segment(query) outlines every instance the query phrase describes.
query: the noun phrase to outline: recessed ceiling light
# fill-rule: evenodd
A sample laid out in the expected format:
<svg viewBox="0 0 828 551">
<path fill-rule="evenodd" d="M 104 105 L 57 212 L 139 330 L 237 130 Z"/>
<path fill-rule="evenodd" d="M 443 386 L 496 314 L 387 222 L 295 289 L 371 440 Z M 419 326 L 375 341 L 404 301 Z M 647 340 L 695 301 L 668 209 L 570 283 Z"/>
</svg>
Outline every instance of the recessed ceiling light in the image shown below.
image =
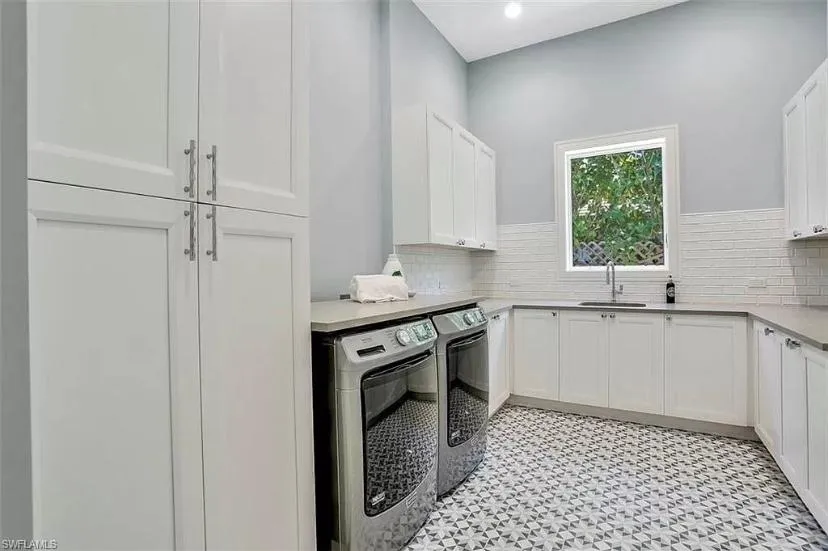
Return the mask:
<svg viewBox="0 0 828 551">
<path fill-rule="evenodd" d="M 522 7 L 520 3 L 512 1 L 514 2 L 510 2 L 505 6 L 504 13 L 506 17 L 512 19 L 516 19 L 520 15 L 522 11 Z"/>
</svg>

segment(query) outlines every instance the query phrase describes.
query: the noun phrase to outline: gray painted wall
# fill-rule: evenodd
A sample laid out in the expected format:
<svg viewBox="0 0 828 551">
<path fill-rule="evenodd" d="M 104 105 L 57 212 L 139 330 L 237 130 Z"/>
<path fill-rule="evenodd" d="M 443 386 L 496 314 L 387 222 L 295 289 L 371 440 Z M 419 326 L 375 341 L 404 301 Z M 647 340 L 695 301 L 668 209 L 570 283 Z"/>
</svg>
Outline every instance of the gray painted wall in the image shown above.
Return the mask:
<svg viewBox="0 0 828 551">
<path fill-rule="evenodd" d="M 391 89 L 391 111 L 409 106 L 428 103 L 438 112 L 457 121 L 465 127 L 468 123 L 467 87 L 467 63 L 422 13 L 411 0 L 389 0 L 389 22 Z"/>
<path fill-rule="evenodd" d="M 387 64 L 382 60 L 388 47 L 383 44 L 381 0 L 359 0 L 346 2 L 330 2 L 313 4 L 311 25 L 310 126 L 310 222 L 311 290 L 313 299 L 337 298 L 340 292 L 347 291 L 352 274 L 376 273 L 382 268 L 385 254 L 391 245 L 383 221 L 383 159 L 388 141 L 383 126 L 383 104 L 387 103 Z"/>
<path fill-rule="evenodd" d="M 27 194 L 26 45 L 26 4 L 20 0 L 0 2 L 0 536 L 12 539 L 32 537 L 31 455 L 29 383 Z"/>
<path fill-rule="evenodd" d="M 467 64 L 410 0 L 350 0 L 346 2 L 321 2 L 313 5 L 311 26 L 310 157 L 310 209 L 311 293 L 314 300 L 332 299 L 347 291 L 352 274 L 379 273 L 392 247 L 392 219 L 390 169 L 390 114 L 393 107 L 418 103 L 430 103 L 443 113 L 465 124 L 467 120 Z"/>
<path fill-rule="evenodd" d="M 826 3 L 822 1 L 798 2 L 709 2 L 698 0 L 472 63 L 469 67 L 469 103 L 471 130 L 497 151 L 498 223 L 524 223 L 554 220 L 553 175 L 553 145 L 557 141 L 677 123 L 680 129 L 681 212 L 697 212 L 779 207 L 783 206 L 781 108 L 826 57 Z"/>
</svg>

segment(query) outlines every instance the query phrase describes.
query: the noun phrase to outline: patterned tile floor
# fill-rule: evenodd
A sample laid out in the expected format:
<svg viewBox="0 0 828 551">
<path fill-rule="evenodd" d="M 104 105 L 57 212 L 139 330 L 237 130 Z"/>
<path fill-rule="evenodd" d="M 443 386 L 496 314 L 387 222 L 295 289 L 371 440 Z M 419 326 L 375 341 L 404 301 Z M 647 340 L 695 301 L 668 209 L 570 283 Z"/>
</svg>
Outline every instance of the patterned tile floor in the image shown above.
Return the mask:
<svg viewBox="0 0 828 551">
<path fill-rule="evenodd" d="M 828 540 L 761 444 L 654 427 L 518 407 L 506 407 L 490 421 L 487 457 L 474 474 L 442 501 L 406 549 L 410 551 L 451 549 L 456 550 L 674 550 L 828 550 Z"/>
</svg>

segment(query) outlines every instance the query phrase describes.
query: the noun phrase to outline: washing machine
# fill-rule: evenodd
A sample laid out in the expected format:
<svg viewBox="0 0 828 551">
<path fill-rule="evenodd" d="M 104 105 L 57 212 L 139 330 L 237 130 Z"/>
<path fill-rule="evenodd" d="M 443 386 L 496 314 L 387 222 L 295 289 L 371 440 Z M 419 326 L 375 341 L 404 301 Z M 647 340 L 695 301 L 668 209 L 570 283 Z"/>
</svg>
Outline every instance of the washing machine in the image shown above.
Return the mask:
<svg viewBox="0 0 828 551">
<path fill-rule="evenodd" d="M 317 532 L 319 548 L 347 551 L 399 551 L 426 521 L 436 502 L 437 454 L 439 423 L 437 368 L 435 348 L 437 334 L 430 320 L 424 319 L 365 332 L 337 337 L 314 345 L 314 392 L 317 500 Z"/>
<path fill-rule="evenodd" d="M 487 319 L 479 308 L 470 308 L 462 310 L 433 316 L 432 320 L 438 332 L 437 349 L 439 404 L 438 476 L 437 481 L 438 495 L 442 495 L 452 490 L 475 470 L 484 457 L 486 449 L 486 430 L 489 406 L 489 385 Z"/>
</svg>

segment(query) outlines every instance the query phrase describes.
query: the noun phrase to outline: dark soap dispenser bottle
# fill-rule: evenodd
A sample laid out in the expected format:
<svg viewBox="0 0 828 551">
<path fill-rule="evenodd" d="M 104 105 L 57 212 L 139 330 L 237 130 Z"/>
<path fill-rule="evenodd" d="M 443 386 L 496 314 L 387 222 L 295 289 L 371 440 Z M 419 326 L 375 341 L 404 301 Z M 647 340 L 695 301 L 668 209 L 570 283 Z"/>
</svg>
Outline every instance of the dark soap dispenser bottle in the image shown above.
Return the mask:
<svg viewBox="0 0 828 551">
<path fill-rule="evenodd" d="M 676 295 L 676 291 L 675 287 L 676 287 L 671 275 L 668 275 L 668 280 L 666 284 L 666 301 L 669 305 L 675 303 Z"/>
</svg>

